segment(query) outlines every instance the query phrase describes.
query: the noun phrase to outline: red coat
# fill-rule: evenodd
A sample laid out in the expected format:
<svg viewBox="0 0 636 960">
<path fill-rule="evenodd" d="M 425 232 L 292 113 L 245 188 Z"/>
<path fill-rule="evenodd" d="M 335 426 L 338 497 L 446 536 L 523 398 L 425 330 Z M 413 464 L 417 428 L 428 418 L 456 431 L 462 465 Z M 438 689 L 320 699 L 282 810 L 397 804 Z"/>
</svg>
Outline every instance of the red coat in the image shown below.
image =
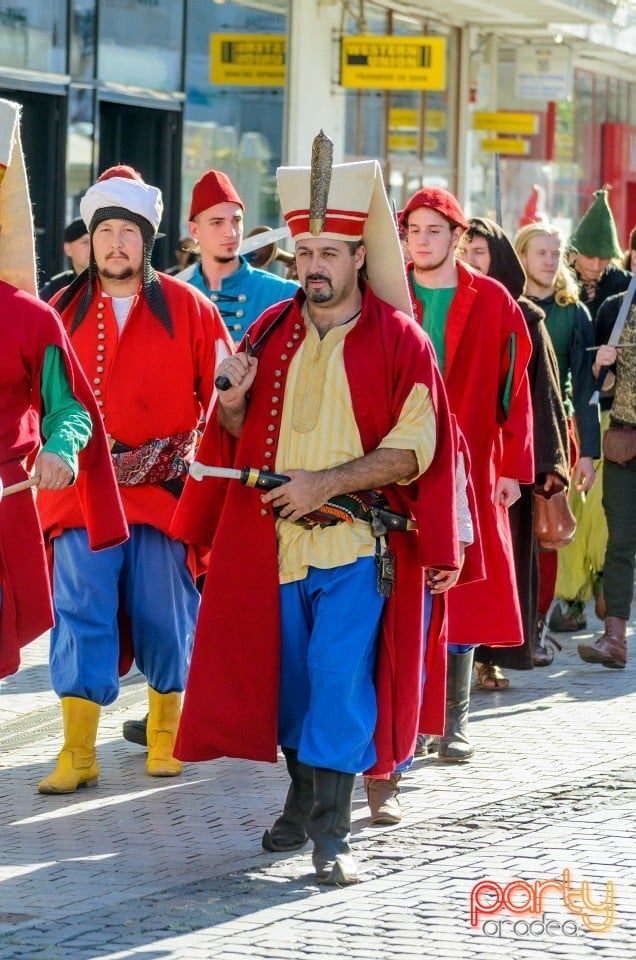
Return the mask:
<svg viewBox="0 0 636 960">
<path fill-rule="evenodd" d="M 444 378 L 449 404 L 468 445 L 486 575 L 485 580 L 459 584 L 448 593 L 448 638 L 451 643 L 499 646 L 520 645 L 523 637 L 507 508 L 492 505 L 495 483 L 499 477 L 514 478 L 525 484 L 534 482 L 531 401 L 526 370 L 533 349 L 522 311 L 503 286 L 457 262 L 459 282 L 448 313 L 445 334 L 446 353 Z M 422 322 L 422 305 L 412 293 L 415 315 Z M 406 266 L 410 281 L 413 263 Z M 510 397 L 505 409 L 502 400 L 505 395 Z M 466 554 L 468 563 L 473 547 L 468 547 Z"/>
<path fill-rule="evenodd" d="M 150 310 L 143 294 L 137 296 L 120 335 L 110 298 L 94 295 L 86 316 L 70 337 L 84 371 L 93 384 L 108 436 L 130 447 L 135 447 L 151 439 L 171 436 L 194 430 L 210 404 L 218 348 L 222 346 L 225 355 L 232 352 L 231 340 L 216 308 L 192 287 L 167 275 L 161 275 L 160 281 L 173 323 L 174 336 L 170 334 Z M 143 484 L 119 488 L 128 523 L 148 523 L 167 534 L 177 501 L 171 492 L 159 484 Z M 67 528 L 84 526 L 77 493 L 71 488 L 62 492 L 46 493 L 37 498 L 44 531 L 52 538 Z M 81 291 L 62 313 L 64 324 L 69 330 Z M 192 551 L 189 560 L 193 575 L 197 568 Z M 98 361 L 98 349 L 103 359 Z"/>
<path fill-rule="evenodd" d="M 212 545 L 176 749 L 182 759 L 199 760 L 230 756 L 276 761 L 280 639 L 279 587 L 275 525 L 271 507 L 264 508 L 258 492 L 234 482 L 188 480 L 171 529 L 180 539 Z M 412 319 L 379 300 L 365 288 L 361 318 L 344 340 L 344 364 L 364 451 L 373 450 L 398 419 L 403 404 L 416 381 L 429 386 L 438 423 L 436 456 L 425 476 L 409 486 L 390 485 L 385 491 L 393 509 L 416 516 L 419 533 L 394 533 L 390 538 L 397 564 L 397 589 L 386 604 L 376 672 L 379 713 L 375 738 L 378 760 L 373 772 L 390 772 L 413 751 L 420 706 L 423 567 L 456 568 L 458 564 L 454 485 L 454 440 L 444 391 L 429 341 Z M 270 413 L 272 390 L 283 397 L 289 363 L 306 332 L 299 309 L 305 295 L 299 292 L 289 313 L 258 352 L 259 366 L 242 435 L 237 443 L 211 418 L 197 455 L 200 462 L 262 468 L 275 461 L 278 427 Z M 437 600 L 426 658 L 425 712 L 428 729 L 443 729 L 445 678 L 445 644 L 438 642 L 444 606 Z M 253 344 L 282 307 L 278 305 L 263 314 L 249 332 Z"/>
<path fill-rule="evenodd" d="M 127 527 L 118 493 L 107 443 L 97 405 L 56 313 L 48 305 L 0 281 L 0 477 L 5 487 L 26 478 L 25 462 L 32 460 L 40 448 L 41 378 L 46 348 L 55 345 L 63 351 L 68 379 L 76 399 L 88 410 L 93 423 L 93 434 L 87 446 L 79 455 L 79 474 L 72 489 L 93 549 L 101 549 L 121 542 L 127 538 Z M 2 498 L 0 505 L 0 583 L 2 590 L 0 617 L 0 678 L 18 670 L 20 648 L 50 628 L 53 622 L 50 587 L 42 534 L 32 491 L 27 491 Z"/>
</svg>

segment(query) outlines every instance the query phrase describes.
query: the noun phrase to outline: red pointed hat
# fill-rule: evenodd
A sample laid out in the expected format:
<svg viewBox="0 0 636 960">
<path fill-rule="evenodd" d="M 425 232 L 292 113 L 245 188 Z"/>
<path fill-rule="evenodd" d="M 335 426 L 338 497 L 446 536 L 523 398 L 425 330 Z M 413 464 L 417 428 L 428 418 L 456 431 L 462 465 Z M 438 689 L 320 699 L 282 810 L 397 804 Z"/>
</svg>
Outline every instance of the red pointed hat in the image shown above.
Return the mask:
<svg viewBox="0 0 636 960">
<path fill-rule="evenodd" d="M 217 204 L 225 202 L 235 203 L 244 210 L 245 206 L 229 177 L 223 171 L 209 170 L 198 180 L 193 189 L 189 217 L 190 222 L 201 212 Z"/>
<path fill-rule="evenodd" d="M 407 227 L 409 214 L 414 210 L 423 207 L 431 208 L 443 216 L 451 223 L 467 230 L 468 224 L 461 207 L 456 197 L 448 191 L 440 187 L 424 187 L 413 195 L 399 215 L 399 225 L 403 228 Z"/>
</svg>

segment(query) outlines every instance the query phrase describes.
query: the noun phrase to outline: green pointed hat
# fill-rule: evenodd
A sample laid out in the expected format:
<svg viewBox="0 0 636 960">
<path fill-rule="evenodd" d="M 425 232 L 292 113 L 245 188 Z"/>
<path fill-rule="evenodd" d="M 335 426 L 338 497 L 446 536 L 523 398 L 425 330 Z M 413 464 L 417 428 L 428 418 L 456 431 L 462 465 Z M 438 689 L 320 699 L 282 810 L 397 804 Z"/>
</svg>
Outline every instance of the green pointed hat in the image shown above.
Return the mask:
<svg viewBox="0 0 636 960">
<path fill-rule="evenodd" d="M 594 200 L 578 224 L 569 241 L 569 248 L 579 254 L 590 257 L 613 258 L 622 256 L 623 251 L 619 243 L 616 226 L 612 212 L 608 202 L 608 189 L 600 189 L 594 192 Z"/>
</svg>

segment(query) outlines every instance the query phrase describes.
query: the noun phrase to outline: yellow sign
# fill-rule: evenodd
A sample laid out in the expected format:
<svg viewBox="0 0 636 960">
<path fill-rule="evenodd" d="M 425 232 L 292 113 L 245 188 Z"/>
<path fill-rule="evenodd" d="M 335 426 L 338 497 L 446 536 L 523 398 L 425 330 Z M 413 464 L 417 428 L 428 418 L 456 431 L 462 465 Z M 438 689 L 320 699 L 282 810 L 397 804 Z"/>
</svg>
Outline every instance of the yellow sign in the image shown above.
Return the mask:
<svg viewBox="0 0 636 960">
<path fill-rule="evenodd" d="M 473 117 L 473 128 L 476 130 L 493 131 L 510 134 L 533 135 L 537 133 L 539 128 L 539 119 L 537 114 L 531 113 L 499 112 L 476 112 Z"/>
<path fill-rule="evenodd" d="M 416 152 L 418 149 L 418 137 L 416 133 L 411 134 L 407 133 L 399 134 L 390 133 L 388 137 L 388 148 L 390 152 L 399 152 L 403 151 Z"/>
<path fill-rule="evenodd" d="M 527 140 L 502 137 L 489 139 L 483 139 L 480 145 L 482 149 L 491 152 L 521 155 L 528 155 L 531 146 Z"/>
<path fill-rule="evenodd" d="M 343 87 L 362 89 L 375 89 L 446 90 L 446 42 L 444 37 L 350 36 L 342 38 L 341 57 L 341 83 Z"/>
<path fill-rule="evenodd" d="M 278 86 L 285 86 L 286 44 L 286 36 L 281 34 L 222 34 L 210 34 L 210 82 L 215 85 Z"/>
<path fill-rule="evenodd" d="M 398 108 L 391 108 L 389 111 L 389 127 L 393 129 L 415 129 L 419 128 L 420 111 L 416 109 Z"/>
</svg>

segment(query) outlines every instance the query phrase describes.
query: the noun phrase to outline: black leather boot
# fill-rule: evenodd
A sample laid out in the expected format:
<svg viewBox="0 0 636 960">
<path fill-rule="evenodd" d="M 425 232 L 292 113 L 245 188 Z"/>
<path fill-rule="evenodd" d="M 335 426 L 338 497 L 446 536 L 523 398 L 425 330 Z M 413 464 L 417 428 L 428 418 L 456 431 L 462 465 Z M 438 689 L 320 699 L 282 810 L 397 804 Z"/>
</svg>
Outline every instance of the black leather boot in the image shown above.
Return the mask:
<svg viewBox="0 0 636 960">
<path fill-rule="evenodd" d="M 308 821 L 307 832 L 314 844 L 312 858 L 319 883 L 341 886 L 357 883 L 359 879 L 356 865 L 352 855 L 350 844 L 351 817 L 352 801 L 356 778 L 355 774 L 350 774 L 323 768 L 314 768 L 314 804 Z"/>
<path fill-rule="evenodd" d="M 474 647 L 468 651 L 460 654 L 448 653 L 446 711 L 444 735 L 441 739 L 439 751 L 439 759 L 446 762 L 468 762 L 475 752 L 468 736 L 468 719 L 470 692 L 474 654 Z"/>
<path fill-rule="evenodd" d="M 123 738 L 129 742 L 137 744 L 147 748 L 147 727 L 148 713 L 142 720 L 133 720 L 125 721 L 123 725 Z"/>
<path fill-rule="evenodd" d="M 298 849 L 305 845 L 308 839 L 307 828 L 307 821 L 313 805 L 313 768 L 299 761 L 296 749 L 282 747 L 291 781 L 283 811 L 270 830 L 266 830 L 262 839 L 263 848 L 271 852 L 282 852 Z"/>
</svg>

